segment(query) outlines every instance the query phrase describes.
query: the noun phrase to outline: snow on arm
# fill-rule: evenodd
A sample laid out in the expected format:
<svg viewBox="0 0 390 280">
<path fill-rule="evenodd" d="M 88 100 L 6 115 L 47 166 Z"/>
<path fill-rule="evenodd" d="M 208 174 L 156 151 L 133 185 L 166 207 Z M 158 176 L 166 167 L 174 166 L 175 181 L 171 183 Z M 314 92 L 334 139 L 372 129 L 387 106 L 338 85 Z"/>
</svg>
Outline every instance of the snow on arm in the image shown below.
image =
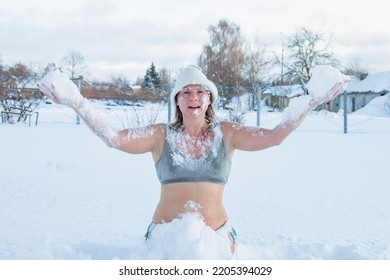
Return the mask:
<svg viewBox="0 0 390 280">
<path fill-rule="evenodd" d="M 284 110 L 280 124 L 273 129 L 268 131 L 262 142 L 264 143 L 262 147 L 267 147 L 280 144 L 288 135 L 298 127 L 312 109 L 313 109 L 320 104 L 334 99 L 338 95 L 343 92 L 350 79 L 346 76 L 340 73 L 340 71 L 330 66 L 323 65 L 317 66 L 313 69 L 311 79 L 307 85 L 306 85 L 310 95 L 304 95 L 297 97 L 291 99 L 288 107 Z"/>
<path fill-rule="evenodd" d="M 125 152 L 132 154 L 139 154 L 149 152 L 153 152 L 154 148 L 155 148 L 157 143 L 157 139 L 163 138 L 165 134 L 165 124 L 154 124 L 143 127 L 131 128 L 123 130 L 118 132 L 118 136 L 113 140 L 117 146 L 117 148 Z"/>
<path fill-rule="evenodd" d="M 74 109 L 79 116 L 83 119 L 90 129 L 106 143 L 110 147 L 115 147 L 116 145 L 113 140 L 118 134 L 115 130 L 102 119 L 96 112 L 90 102 L 81 95 L 76 85 L 69 79 L 65 73 L 61 73 L 59 70 L 50 71 L 38 84 L 38 88 L 55 102 L 68 106 Z"/>
<path fill-rule="evenodd" d="M 312 101 L 312 97 L 305 95 L 306 96 L 302 96 L 296 97 L 291 99 L 288 107 L 284 109 L 282 117 L 282 123 L 292 122 L 296 122 L 298 120 L 306 113 L 311 109 L 310 105 Z"/>
<path fill-rule="evenodd" d="M 90 102 L 87 101 L 87 99 L 83 98 L 81 104 L 79 108 L 75 110 L 84 121 L 91 130 L 105 142 L 107 146 L 112 147 L 117 147 L 116 141 L 114 141 L 115 137 L 118 135 L 117 131 L 104 121 L 101 116 L 97 114 Z"/>
</svg>

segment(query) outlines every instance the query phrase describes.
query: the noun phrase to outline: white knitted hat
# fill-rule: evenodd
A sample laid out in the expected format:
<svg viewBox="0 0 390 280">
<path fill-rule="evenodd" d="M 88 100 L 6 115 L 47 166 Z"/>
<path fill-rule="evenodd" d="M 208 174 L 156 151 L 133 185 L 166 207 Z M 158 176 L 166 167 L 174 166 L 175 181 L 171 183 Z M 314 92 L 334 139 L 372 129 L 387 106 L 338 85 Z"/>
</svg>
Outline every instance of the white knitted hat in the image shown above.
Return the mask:
<svg viewBox="0 0 390 280">
<path fill-rule="evenodd" d="M 199 67 L 194 65 L 189 65 L 181 70 L 180 74 L 178 76 L 174 87 L 172 91 L 170 96 L 171 100 L 171 104 L 174 106 L 176 105 L 175 100 L 176 95 L 187 85 L 201 85 L 206 87 L 211 93 L 211 104 L 214 104 L 217 99 L 218 95 L 218 91 L 214 83 L 207 79 L 208 78 L 204 75 Z"/>
</svg>

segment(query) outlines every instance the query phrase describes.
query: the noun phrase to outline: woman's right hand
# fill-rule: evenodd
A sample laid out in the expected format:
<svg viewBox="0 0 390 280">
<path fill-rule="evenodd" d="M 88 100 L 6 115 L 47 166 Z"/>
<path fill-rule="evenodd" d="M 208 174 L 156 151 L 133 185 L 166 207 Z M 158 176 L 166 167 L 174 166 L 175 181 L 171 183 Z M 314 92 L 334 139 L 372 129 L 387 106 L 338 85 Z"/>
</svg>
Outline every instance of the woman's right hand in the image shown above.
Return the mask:
<svg viewBox="0 0 390 280">
<path fill-rule="evenodd" d="M 65 105 L 70 107 L 77 110 L 80 106 L 83 98 L 78 89 L 76 85 L 69 79 L 65 73 L 60 73 L 59 70 L 54 70 L 46 75 L 37 85 L 42 92 L 56 103 Z"/>
</svg>

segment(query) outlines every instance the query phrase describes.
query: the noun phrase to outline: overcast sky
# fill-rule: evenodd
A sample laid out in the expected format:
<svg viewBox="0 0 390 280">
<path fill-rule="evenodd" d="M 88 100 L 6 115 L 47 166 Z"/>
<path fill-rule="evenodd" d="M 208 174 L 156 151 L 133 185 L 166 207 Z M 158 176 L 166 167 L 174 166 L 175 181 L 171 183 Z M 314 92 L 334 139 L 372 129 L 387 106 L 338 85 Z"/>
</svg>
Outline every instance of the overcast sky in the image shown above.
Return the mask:
<svg viewBox="0 0 390 280">
<path fill-rule="evenodd" d="M 243 34 L 250 42 L 257 40 L 270 50 L 280 51 L 283 39 L 299 27 L 304 27 L 315 32 L 333 33 L 333 50 L 342 63 L 346 64 L 352 60 L 357 60 L 370 72 L 390 70 L 390 13 L 385 4 L 385 0 L 356 1 L 330 0 L 324 1 L 302 0 L 140 0 L 35 0 L 0 0 L 0 55 L 3 64 L 11 65 L 17 62 L 41 64 L 43 68 L 51 61 L 58 65 L 65 54 L 72 48 L 83 54 L 88 65 L 88 78 L 108 80 L 112 74 L 125 76 L 133 83 L 139 76 L 143 77 L 147 69 L 153 61 L 157 68 L 165 67 L 174 70 L 190 63 L 195 64 L 204 44 L 209 42 L 208 26 L 217 24 L 221 18 L 229 19 L 240 26 Z"/>
</svg>

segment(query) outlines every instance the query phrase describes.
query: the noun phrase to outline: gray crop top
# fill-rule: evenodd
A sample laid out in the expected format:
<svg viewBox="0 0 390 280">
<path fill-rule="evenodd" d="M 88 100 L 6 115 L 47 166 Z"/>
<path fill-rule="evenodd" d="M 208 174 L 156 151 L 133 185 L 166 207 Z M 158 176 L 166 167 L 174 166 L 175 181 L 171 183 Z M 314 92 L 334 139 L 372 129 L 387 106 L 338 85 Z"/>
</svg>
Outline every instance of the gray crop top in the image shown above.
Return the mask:
<svg viewBox="0 0 390 280">
<path fill-rule="evenodd" d="M 178 132 L 172 129 L 167 126 L 163 152 L 160 159 L 156 162 L 155 166 L 158 178 L 162 185 L 166 184 L 182 182 L 211 182 L 225 185 L 227 183 L 231 166 L 231 161 L 228 157 L 224 143 L 222 130 L 219 124 L 213 128 L 214 135 L 214 139 L 208 152 L 203 155 L 199 158 L 194 158 L 185 153 L 187 141 L 191 141 L 190 136 L 185 136 L 182 132 Z"/>
</svg>

